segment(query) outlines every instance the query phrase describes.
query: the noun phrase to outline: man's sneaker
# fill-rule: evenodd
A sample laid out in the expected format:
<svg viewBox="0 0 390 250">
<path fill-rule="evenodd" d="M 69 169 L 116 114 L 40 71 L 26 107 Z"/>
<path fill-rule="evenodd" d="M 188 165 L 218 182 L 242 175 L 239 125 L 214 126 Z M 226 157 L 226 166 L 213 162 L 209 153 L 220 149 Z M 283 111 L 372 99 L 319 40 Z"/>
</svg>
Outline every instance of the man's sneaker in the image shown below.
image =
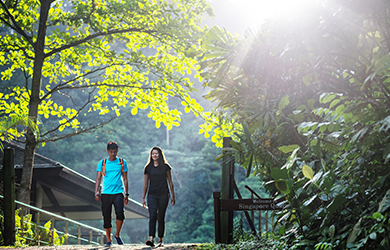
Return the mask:
<svg viewBox="0 0 390 250">
<path fill-rule="evenodd" d="M 106 247 L 111 247 L 112 246 L 112 242 L 107 242 L 105 246 Z"/>
<path fill-rule="evenodd" d="M 115 235 L 115 238 L 117 242 L 118 245 L 123 245 L 123 242 L 120 237 L 116 237 Z"/>
</svg>

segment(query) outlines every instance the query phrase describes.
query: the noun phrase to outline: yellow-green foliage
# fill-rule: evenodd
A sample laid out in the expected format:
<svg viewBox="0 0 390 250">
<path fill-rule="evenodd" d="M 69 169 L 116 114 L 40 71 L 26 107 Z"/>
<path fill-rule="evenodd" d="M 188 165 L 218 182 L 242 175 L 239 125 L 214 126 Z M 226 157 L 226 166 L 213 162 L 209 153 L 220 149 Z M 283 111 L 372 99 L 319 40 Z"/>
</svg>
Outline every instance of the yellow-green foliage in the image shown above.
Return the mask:
<svg viewBox="0 0 390 250">
<path fill-rule="evenodd" d="M 23 224 L 22 222 L 21 209 L 15 210 L 15 247 L 23 247 L 35 245 L 38 245 L 38 240 L 40 241 L 40 245 L 47 245 L 51 243 L 51 236 L 53 233 L 53 245 L 63 245 L 66 235 L 60 237 L 57 232 L 57 231 L 54 227 L 52 232 L 51 227 L 52 220 L 47 221 L 44 225 L 39 227 L 39 239 L 37 239 L 37 227 L 36 223 L 32 222 L 32 215 L 30 214 L 23 216 Z M 0 242 L 3 242 L 3 232 L 4 228 L 1 229 L 0 236 Z M 4 221 L 4 216 L 0 215 L 2 222 Z"/>
</svg>

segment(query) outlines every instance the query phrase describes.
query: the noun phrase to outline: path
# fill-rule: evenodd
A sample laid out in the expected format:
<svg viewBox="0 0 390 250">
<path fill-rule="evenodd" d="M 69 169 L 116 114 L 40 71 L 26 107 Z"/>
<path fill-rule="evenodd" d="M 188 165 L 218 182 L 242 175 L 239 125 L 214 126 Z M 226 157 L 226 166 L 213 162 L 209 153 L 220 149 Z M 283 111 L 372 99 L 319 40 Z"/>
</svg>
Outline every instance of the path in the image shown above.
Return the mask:
<svg viewBox="0 0 390 250">
<path fill-rule="evenodd" d="M 115 244 L 110 247 L 99 246 L 93 245 L 74 245 L 52 246 L 36 246 L 21 248 L 7 248 L 7 250 L 11 249 L 24 250 L 150 250 L 154 249 L 159 250 L 182 250 L 180 249 L 194 250 L 198 248 L 198 244 L 193 244 L 190 243 L 186 244 L 164 244 L 162 247 L 154 248 L 141 244 L 125 244 L 121 246 Z"/>
</svg>

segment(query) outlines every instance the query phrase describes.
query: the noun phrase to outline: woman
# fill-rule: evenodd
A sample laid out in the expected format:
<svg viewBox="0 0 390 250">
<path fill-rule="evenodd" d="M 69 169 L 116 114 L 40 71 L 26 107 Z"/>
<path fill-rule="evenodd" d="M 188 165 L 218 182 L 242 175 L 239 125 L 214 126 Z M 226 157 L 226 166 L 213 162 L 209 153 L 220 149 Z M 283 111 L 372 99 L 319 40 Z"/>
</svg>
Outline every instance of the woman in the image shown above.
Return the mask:
<svg viewBox="0 0 390 250">
<path fill-rule="evenodd" d="M 156 230 L 156 221 L 158 221 L 158 247 L 163 245 L 162 244 L 165 228 L 165 214 L 168 204 L 170 195 L 169 191 L 170 188 L 171 194 L 171 204 L 174 205 L 175 201 L 174 187 L 171 174 L 171 168 L 166 161 L 161 148 L 157 147 L 153 147 L 150 152 L 149 160 L 144 169 L 144 181 L 142 202 L 144 207 L 146 207 L 146 203 L 145 199 L 147 191 L 148 192 L 147 201 L 149 216 L 149 235 L 150 239 L 146 241 L 146 245 L 153 247 Z M 169 184 L 169 189 L 168 188 L 168 182 Z"/>
</svg>

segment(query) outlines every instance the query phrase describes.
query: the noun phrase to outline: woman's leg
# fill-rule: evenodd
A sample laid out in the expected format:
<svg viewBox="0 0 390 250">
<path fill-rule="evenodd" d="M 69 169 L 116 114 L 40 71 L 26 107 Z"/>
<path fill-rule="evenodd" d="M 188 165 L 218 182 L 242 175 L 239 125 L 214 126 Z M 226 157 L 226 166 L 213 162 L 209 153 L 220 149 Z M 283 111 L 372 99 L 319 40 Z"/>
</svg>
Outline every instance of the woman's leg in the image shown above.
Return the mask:
<svg viewBox="0 0 390 250">
<path fill-rule="evenodd" d="M 169 200 L 169 194 L 167 194 L 159 197 L 158 202 L 158 232 L 159 242 L 162 242 L 162 238 L 164 237 L 165 227 L 165 215 Z"/>
<path fill-rule="evenodd" d="M 155 236 L 156 232 L 157 211 L 158 209 L 158 201 L 157 197 L 150 195 L 148 195 L 147 200 L 148 209 L 149 213 L 149 235 L 151 238 L 151 240 L 153 240 Z"/>
</svg>

